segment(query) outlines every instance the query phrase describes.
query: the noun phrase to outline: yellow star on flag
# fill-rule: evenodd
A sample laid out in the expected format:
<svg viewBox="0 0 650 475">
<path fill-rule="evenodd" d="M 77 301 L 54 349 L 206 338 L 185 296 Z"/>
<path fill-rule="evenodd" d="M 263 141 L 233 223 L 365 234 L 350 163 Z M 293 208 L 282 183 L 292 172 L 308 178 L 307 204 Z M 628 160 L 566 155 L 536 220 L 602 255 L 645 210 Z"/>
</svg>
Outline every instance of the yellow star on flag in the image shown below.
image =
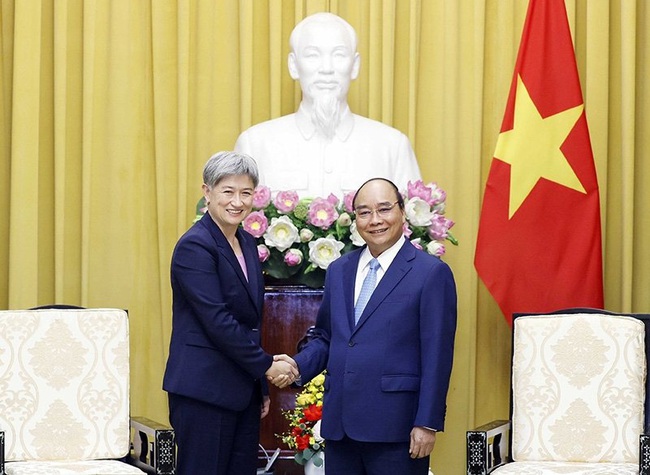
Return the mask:
<svg viewBox="0 0 650 475">
<path fill-rule="evenodd" d="M 580 192 L 587 193 L 560 148 L 581 115 L 584 108 L 584 104 L 560 112 L 546 118 L 542 117 L 530 96 L 520 76 L 518 76 L 516 98 L 514 109 L 514 125 L 512 129 L 499 134 L 494 157 L 511 165 L 509 209 L 509 218 L 511 218 L 525 200 L 541 177 Z"/>
</svg>

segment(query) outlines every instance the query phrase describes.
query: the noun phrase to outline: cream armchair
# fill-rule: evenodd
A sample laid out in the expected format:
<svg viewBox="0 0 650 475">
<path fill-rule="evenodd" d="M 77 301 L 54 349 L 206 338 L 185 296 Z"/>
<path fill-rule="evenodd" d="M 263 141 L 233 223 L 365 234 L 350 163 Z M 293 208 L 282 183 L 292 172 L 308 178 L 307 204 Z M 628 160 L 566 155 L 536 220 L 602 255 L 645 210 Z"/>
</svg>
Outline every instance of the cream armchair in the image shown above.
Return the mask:
<svg viewBox="0 0 650 475">
<path fill-rule="evenodd" d="M 646 325 L 650 325 L 650 315 L 615 314 L 601 310 L 585 309 L 571 309 L 545 315 L 516 315 L 513 321 L 511 420 L 494 422 L 467 433 L 467 475 L 526 475 L 548 474 L 613 475 L 650 475 L 650 445 L 648 439 L 648 423 L 644 408 L 647 404 L 646 356 L 648 344 Z"/>
<path fill-rule="evenodd" d="M 153 473 L 165 475 L 174 473 L 174 439 L 172 430 L 144 419 L 129 420 L 129 330 L 127 312 L 117 309 L 51 308 L 0 312 L 0 475 L 134 474 Z"/>
</svg>

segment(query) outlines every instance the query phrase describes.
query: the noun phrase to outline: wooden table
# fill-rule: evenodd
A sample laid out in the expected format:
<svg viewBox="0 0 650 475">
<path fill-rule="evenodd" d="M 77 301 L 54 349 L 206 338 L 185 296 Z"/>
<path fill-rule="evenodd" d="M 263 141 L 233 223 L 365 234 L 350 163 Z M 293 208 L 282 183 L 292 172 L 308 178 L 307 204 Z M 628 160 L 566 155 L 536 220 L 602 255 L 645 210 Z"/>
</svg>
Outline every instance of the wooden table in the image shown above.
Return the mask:
<svg viewBox="0 0 650 475">
<path fill-rule="evenodd" d="M 280 354 L 285 353 L 291 356 L 295 354 L 297 344 L 304 336 L 309 327 L 315 324 L 318 309 L 322 300 L 323 289 L 312 289 L 304 286 L 288 285 L 267 285 L 265 294 L 264 315 L 262 330 L 262 346 L 269 354 Z M 270 455 L 279 447 L 283 449 L 279 459 L 274 466 L 274 475 L 291 475 L 304 473 L 303 467 L 293 460 L 293 451 L 289 450 L 276 435 L 288 431 L 289 424 L 282 414 L 281 410 L 290 410 L 294 408 L 295 396 L 299 390 L 295 388 L 278 389 L 270 384 L 271 405 L 269 415 L 262 420 L 260 442 Z M 264 465 L 261 460 L 260 466 Z"/>
</svg>

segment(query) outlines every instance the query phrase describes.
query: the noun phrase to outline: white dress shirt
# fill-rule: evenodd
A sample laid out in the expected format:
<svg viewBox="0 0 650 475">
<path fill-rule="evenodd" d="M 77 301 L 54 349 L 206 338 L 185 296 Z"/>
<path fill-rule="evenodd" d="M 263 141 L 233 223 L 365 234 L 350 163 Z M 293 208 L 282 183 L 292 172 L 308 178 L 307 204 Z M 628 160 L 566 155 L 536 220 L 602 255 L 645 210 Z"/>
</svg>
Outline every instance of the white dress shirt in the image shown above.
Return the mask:
<svg viewBox="0 0 650 475">
<path fill-rule="evenodd" d="M 377 275 L 376 286 L 378 286 L 386 271 L 403 245 L 408 243 L 401 237 L 397 242 L 377 257 L 380 266 L 377 270 Z M 369 263 L 373 257 L 367 247 L 362 252 L 359 260 L 355 282 L 355 294 L 354 301 L 356 305 L 361 289 L 364 280 L 369 270 Z"/>
</svg>

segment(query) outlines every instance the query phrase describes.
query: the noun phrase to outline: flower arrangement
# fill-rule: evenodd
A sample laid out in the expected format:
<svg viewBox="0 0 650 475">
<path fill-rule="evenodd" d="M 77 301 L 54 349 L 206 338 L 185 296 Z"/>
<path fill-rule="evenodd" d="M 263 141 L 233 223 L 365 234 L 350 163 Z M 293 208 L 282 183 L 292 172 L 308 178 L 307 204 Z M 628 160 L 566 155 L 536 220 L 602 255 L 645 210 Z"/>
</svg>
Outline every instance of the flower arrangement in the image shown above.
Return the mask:
<svg viewBox="0 0 650 475">
<path fill-rule="evenodd" d="M 300 198 L 295 191 L 278 191 L 274 196 L 268 187 L 261 185 L 254 190 L 253 210 L 242 223 L 243 228 L 257 239 L 259 256 L 265 275 L 285 282 L 302 284 L 314 288 L 323 287 L 326 267 L 341 255 L 365 244 L 356 229 L 352 204 L 354 192 L 345 193 L 342 200 L 332 194 L 326 198 Z M 406 221 L 404 225 L 404 234 L 415 247 L 440 258 L 445 252 L 444 240 L 456 245 L 457 241 L 449 230 L 455 223 L 444 216 L 446 193 L 434 183 L 425 184 L 420 180 L 408 183 L 407 190 L 402 192 L 405 202 Z M 206 212 L 205 203 L 202 197 L 197 206 L 197 221 Z"/>
<path fill-rule="evenodd" d="M 295 461 L 303 466 L 308 460 L 312 460 L 315 466 L 320 467 L 323 463 L 322 455 L 325 443 L 320 434 L 320 426 L 322 414 L 323 394 L 323 389 L 325 374 L 321 373 L 304 386 L 303 390 L 296 395 L 295 409 L 283 412 L 284 417 L 289 421 L 289 431 L 277 436 L 290 448 L 296 450 Z"/>
</svg>

